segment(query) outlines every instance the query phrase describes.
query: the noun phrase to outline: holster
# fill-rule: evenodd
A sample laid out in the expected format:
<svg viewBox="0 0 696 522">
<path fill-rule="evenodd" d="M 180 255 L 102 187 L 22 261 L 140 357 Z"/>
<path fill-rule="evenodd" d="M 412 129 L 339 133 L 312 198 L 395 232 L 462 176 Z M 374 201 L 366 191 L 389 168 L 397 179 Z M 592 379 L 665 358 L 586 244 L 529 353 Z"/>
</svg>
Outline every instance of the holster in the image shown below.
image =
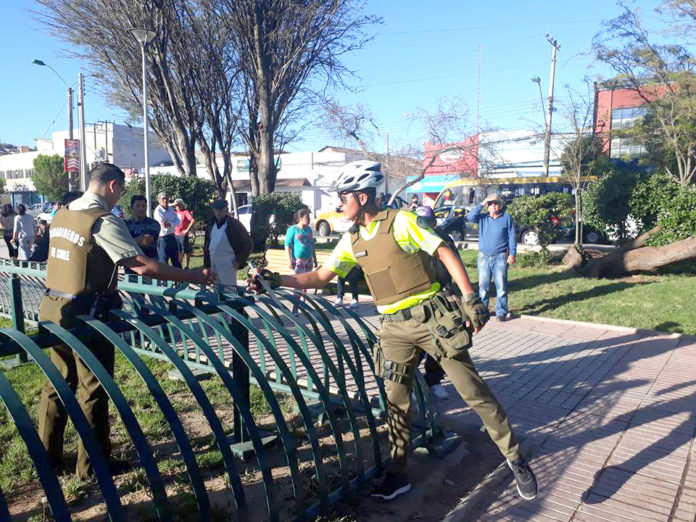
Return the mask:
<svg viewBox="0 0 696 522">
<path fill-rule="evenodd" d="M 104 292 L 91 297 L 92 301 L 89 311 L 89 315 L 101 321 L 109 321 L 109 311 L 112 310 L 121 308 L 123 303 L 122 299 L 117 291 L 111 291 L 109 292 Z"/>
<path fill-rule="evenodd" d="M 472 344 L 472 336 L 466 325 L 466 319 L 462 314 L 461 310 L 453 296 L 446 296 L 442 294 L 438 294 L 428 301 L 429 313 L 426 325 L 435 338 L 436 344 L 439 349 L 439 354 L 436 354 L 436 359 L 457 359 L 465 355 Z"/>
</svg>

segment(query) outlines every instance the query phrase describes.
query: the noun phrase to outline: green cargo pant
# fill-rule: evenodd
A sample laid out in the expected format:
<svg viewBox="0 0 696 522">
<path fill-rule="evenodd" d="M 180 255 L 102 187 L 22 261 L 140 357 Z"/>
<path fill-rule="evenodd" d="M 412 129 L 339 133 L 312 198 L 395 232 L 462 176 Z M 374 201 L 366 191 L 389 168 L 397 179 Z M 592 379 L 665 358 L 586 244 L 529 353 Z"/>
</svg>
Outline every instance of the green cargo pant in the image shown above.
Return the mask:
<svg viewBox="0 0 696 522">
<path fill-rule="evenodd" d="M 503 409 L 485 382 L 477 372 L 467 352 L 456 360 L 443 358 L 440 362 L 442 368 L 446 373 L 463 399 L 480 417 L 489 435 L 500 451 L 507 458 L 514 461 L 519 455 L 519 446 Z M 378 335 L 385 360 L 416 366 L 421 349 L 432 355 L 439 353 L 434 338 L 426 325 L 414 319 L 382 323 Z M 410 426 L 411 386 L 384 379 L 388 405 L 388 425 L 392 459 L 389 471 L 393 473 L 406 473 L 408 452 L 410 448 Z"/>
<path fill-rule="evenodd" d="M 76 395 L 79 404 L 105 455 L 108 459 L 111 447 L 109 437 L 108 396 L 96 377 L 74 352 L 66 346 L 60 345 L 51 349 L 51 360 Z M 60 467 L 63 454 L 63 437 L 68 418 L 66 410 L 48 379 L 42 389 L 39 411 L 39 434 L 42 442 L 56 467 Z M 112 376 L 114 371 L 114 348 L 109 342 L 100 342 L 90 343 L 89 348 Z M 92 467 L 82 442 L 79 440 L 76 468 L 77 477 L 84 479 L 91 475 Z"/>
</svg>

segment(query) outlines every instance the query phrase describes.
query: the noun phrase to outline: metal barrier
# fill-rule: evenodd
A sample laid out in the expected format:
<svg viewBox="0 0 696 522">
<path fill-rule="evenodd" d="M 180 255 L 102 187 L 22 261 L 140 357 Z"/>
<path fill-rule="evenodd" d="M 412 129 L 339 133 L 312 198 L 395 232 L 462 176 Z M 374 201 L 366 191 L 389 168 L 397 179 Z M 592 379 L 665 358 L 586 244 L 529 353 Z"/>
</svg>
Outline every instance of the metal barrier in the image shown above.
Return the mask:
<svg viewBox="0 0 696 522">
<path fill-rule="evenodd" d="M 0 314 L 12 317 L 14 329 L 0 329 L 0 356 L 17 355 L 35 362 L 55 388 L 90 457 L 106 510 L 113 521 L 126 519 L 126 511 L 106 461 L 75 396 L 42 349 L 57 344 L 68 344 L 102 383 L 129 436 L 145 474 L 158 518 L 168 521 L 172 516 L 172 503 L 154 451 L 119 386 L 87 347 L 95 339 L 107 339 L 142 379 L 164 417 L 185 466 L 200 520 L 210 520 L 214 510 L 187 431 L 172 403 L 141 356 L 167 360 L 177 370 L 203 414 L 222 459 L 235 507 L 232 515 L 241 520 L 258 519 L 259 505 L 249 503 L 249 486 L 242 477 L 243 454 L 253 453 L 263 487 L 265 519 L 274 520 L 311 517 L 329 511 L 331 505 L 380 472 L 389 457 L 379 443 L 384 440 L 385 394 L 381 380 L 374 379 L 370 345 L 375 339 L 372 326 L 351 310 L 339 310 L 318 295 L 303 298 L 285 290 L 255 298 L 220 289 L 195 288 L 129 276 L 118 283 L 125 307 L 112 311 L 110 321 L 103 322 L 88 316 L 79 316 L 80 326 L 70 331 L 51 323 L 41 323 L 35 335 L 25 335 L 23 320 L 36 323 L 44 278 L 42 267 L 0 264 L 0 273 L 8 279 L 7 289 L 0 292 Z M 0 396 L 30 453 L 54 520 L 71 520 L 71 511 L 29 414 L 4 373 L 0 372 Z M 413 445 L 425 445 L 442 436 L 439 415 L 421 375 L 417 372 Z M 193 371 L 200 370 L 218 376 L 234 403 L 233 435 L 229 438 L 223 423 Z M 269 407 L 280 444 L 280 451 L 264 446 L 265 438 L 250 408 L 249 384 L 257 385 Z M 306 433 L 298 438 L 296 427 L 283 415 L 277 393 L 291 395 L 296 410 L 294 424 L 301 423 Z M 277 473 L 281 468 L 291 490 L 294 503 L 279 494 Z M 5 496 L 0 490 L 0 519 L 10 519 L 11 512 Z"/>
</svg>

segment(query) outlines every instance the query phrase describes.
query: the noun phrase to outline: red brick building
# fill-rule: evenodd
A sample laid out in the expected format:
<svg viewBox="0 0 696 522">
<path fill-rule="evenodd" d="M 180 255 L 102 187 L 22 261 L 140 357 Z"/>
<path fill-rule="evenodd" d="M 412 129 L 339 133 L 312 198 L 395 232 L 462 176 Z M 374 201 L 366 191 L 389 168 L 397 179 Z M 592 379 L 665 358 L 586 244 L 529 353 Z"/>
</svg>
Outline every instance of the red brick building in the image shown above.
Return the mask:
<svg viewBox="0 0 696 522">
<path fill-rule="evenodd" d="M 597 89 L 595 93 L 594 114 L 594 134 L 602 138 L 604 151 L 612 158 L 632 158 L 639 157 L 645 154 L 645 148 L 628 137 L 619 135 L 616 131 L 629 129 L 646 114 L 646 98 L 658 97 L 664 94 L 665 89 L 662 85 L 645 89 L 642 96 L 634 89 L 621 88 L 613 89 Z"/>
</svg>

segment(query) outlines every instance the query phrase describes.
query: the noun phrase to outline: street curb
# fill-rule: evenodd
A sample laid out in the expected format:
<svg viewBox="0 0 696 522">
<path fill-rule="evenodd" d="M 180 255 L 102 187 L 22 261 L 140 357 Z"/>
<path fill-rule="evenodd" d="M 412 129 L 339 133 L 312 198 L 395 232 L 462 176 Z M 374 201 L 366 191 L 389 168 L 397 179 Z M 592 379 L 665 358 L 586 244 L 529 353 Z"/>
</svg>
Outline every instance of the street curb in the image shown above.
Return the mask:
<svg viewBox="0 0 696 522">
<path fill-rule="evenodd" d="M 468 522 L 475 519 L 483 503 L 490 500 L 504 482 L 508 482 L 512 474 L 506 460 L 504 461 L 491 473 L 468 495 L 453 509 L 442 519 L 442 522 Z M 532 457 L 534 448 L 531 440 L 527 438 L 520 443 L 520 453 L 525 456 L 528 460 Z"/>
<path fill-rule="evenodd" d="M 594 323 L 571 320 L 540 316 L 525 315 L 521 314 L 513 317 L 527 319 L 540 322 L 554 322 L 560 324 L 565 324 L 571 326 L 589 327 L 598 329 L 602 329 L 630 334 L 636 334 L 667 337 L 676 339 L 681 338 L 696 337 L 681 333 L 675 332 L 669 332 L 647 329 L 628 327 L 598 323 Z"/>
</svg>

